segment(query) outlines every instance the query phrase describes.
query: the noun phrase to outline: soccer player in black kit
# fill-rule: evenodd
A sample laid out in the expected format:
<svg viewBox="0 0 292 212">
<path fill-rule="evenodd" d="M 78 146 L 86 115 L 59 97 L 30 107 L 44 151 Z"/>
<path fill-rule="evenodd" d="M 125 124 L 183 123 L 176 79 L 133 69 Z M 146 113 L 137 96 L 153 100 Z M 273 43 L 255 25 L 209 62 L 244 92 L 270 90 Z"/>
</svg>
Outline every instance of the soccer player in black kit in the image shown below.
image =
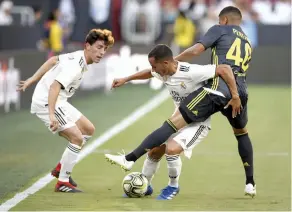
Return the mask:
<svg viewBox="0 0 292 212">
<path fill-rule="evenodd" d="M 246 126 L 248 120 L 247 115 L 247 107 L 248 95 L 246 81 L 246 75 L 251 59 L 252 48 L 249 40 L 240 27 L 242 16 L 240 10 L 235 7 L 230 6 L 223 9 L 219 15 L 219 25 L 212 26 L 205 35 L 197 43 L 180 54 L 175 59 L 179 61 L 187 61 L 200 54 L 210 47 L 212 50 L 212 64 L 226 64 L 232 67 L 236 84 L 233 89 L 229 89 L 227 84 L 219 77 L 215 77 L 207 82 L 205 86 L 191 93 L 181 104 L 177 113 L 163 123 L 163 125 L 146 137 L 142 143 L 132 152 L 125 156 L 123 160 L 114 160 L 114 162 L 129 170 L 137 159 L 141 157 L 147 150 L 161 145 L 174 133 L 185 126 L 191 123 L 204 121 L 210 116 L 217 112 L 221 112 L 228 120 L 233 129 L 236 138 L 238 142 L 238 150 L 244 166 L 246 178 L 245 187 L 245 194 L 253 197 L 256 195 L 256 188 L 253 176 L 253 150 Z M 166 154 L 174 156 L 180 154 L 179 147 L 176 152 L 177 144 L 173 143 L 167 143 Z M 179 188 L 169 188 L 167 187 L 163 190 L 161 195 L 166 198 L 175 196 L 178 192 Z M 226 96 L 218 95 L 218 93 Z"/>
</svg>

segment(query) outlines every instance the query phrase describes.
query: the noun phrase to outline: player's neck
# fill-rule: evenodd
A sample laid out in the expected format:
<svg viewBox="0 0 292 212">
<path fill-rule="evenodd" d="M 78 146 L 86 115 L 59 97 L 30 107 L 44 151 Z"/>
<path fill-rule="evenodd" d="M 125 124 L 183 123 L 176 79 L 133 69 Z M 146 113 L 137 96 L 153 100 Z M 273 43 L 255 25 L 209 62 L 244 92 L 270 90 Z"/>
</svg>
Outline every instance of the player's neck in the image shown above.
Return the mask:
<svg viewBox="0 0 292 212">
<path fill-rule="evenodd" d="M 178 61 L 174 60 L 176 61 L 172 61 L 175 63 L 174 69 L 169 73 L 170 76 L 174 75 L 177 71 L 178 63 Z"/>
<path fill-rule="evenodd" d="M 240 23 L 237 21 L 231 21 L 226 25 L 239 26 L 240 26 Z"/>
<path fill-rule="evenodd" d="M 93 63 L 93 62 L 90 58 L 85 50 L 84 51 L 84 55 L 87 65 L 89 65 Z"/>
</svg>

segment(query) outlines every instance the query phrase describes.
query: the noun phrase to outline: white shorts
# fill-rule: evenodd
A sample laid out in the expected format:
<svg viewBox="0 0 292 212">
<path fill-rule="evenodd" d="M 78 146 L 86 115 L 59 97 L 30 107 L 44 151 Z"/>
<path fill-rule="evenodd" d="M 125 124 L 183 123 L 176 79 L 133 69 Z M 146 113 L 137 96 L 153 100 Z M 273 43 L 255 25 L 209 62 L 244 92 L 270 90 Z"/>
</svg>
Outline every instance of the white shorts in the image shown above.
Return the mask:
<svg viewBox="0 0 292 212">
<path fill-rule="evenodd" d="M 211 129 L 207 126 L 201 124 L 203 123 L 193 123 L 183 128 L 176 133 L 172 138 L 174 140 L 183 148 L 185 156 L 190 159 L 192 155 L 192 149 L 197 145 L 204 139 L 206 138 L 210 130 Z"/>
<path fill-rule="evenodd" d="M 82 114 L 82 113 L 69 103 L 67 102 L 59 102 L 61 103 L 56 103 L 55 112 L 55 116 L 59 123 L 59 127 L 54 133 L 53 131 L 54 135 L 56 133 L 72 127 L 76 125 L 75 123 L 81 118 Z M 32 107 L 37 108 L 39 108 L 34 112 L 33 113 L 41 120 L 42 120 L 51 132 L 50 126 L 49 111 L 47 106 L 45 107 L 39 107 L 39 106 L 32 103 Z"/>
</svg>

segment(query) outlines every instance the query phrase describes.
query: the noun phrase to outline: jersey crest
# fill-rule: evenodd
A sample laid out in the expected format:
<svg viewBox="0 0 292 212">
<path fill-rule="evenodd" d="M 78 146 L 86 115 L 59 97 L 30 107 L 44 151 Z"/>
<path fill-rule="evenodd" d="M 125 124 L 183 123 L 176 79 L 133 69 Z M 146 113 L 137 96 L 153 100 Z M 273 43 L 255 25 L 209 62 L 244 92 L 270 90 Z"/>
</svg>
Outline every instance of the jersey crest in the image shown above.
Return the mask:
<svg viewBox="0 0 292 212">
<path fill-rule="evenodd" d="M 183 82 L 180 83 L 181 88 L 185 90 L 187 87 L 185 83 Z"/>
</svg>

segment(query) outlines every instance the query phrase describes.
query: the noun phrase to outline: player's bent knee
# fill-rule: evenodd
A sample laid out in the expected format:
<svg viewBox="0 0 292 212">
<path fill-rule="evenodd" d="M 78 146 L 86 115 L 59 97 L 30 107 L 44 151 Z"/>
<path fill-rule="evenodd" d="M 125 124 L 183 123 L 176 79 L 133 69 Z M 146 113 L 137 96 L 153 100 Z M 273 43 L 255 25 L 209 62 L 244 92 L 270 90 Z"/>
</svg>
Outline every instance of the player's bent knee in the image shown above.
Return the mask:
<svg viewBox="0 0 292 212">
<path fill-rule="evenodd" d="M 175 155 L 180 154 L 183 150 L 181 146 L 175 141 L 174 140 L 170 140 L 167 144 L 165 152 L 168 155 Z"/>
<path fill-rule="evenodd" d="M 150 150 L 150 152 L 148 154 L 149 157 L 154 159 L 159 160 L 165 153 L 166 145 L 164 144 L 158 147 L 156 147 Z"/>
<path fill-rule="evenodd" d="M 75 136 L 72 136 L 69 142 L 73 144 L 75 144 L 81 147 L 82 147 L 83 142 L 83 138 L 81 134 L 81 136 L 73 135 Z"/>
<path fill-rule="evenodd" d="M 81 147 L 83 142 L 83 136 L 80 130 L 75 126 L 75 127 L 70 128 L 65 130 L 60 133 L 63 137 L 67 138 L 67 141 L 68 139 L 70 143 L 75 144 Z"/>
<path fill-rule="evenodd" d="M 94 134 L 95 130 L 95 126 L 91 123 L 87 125 L 85 131 L 86 131 L 86 135 L 92 136 Z"/>
</svg>

